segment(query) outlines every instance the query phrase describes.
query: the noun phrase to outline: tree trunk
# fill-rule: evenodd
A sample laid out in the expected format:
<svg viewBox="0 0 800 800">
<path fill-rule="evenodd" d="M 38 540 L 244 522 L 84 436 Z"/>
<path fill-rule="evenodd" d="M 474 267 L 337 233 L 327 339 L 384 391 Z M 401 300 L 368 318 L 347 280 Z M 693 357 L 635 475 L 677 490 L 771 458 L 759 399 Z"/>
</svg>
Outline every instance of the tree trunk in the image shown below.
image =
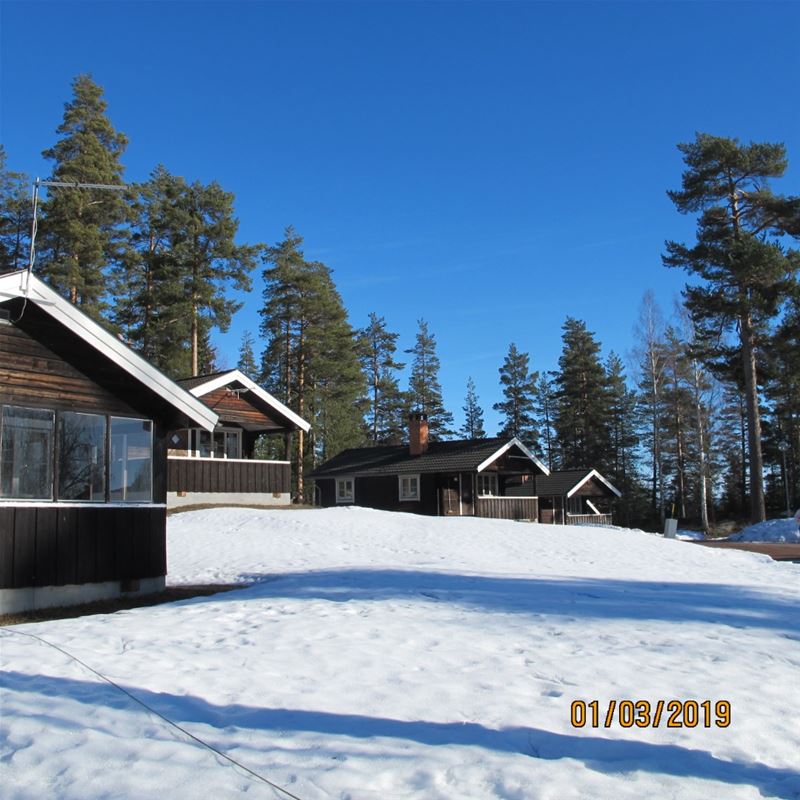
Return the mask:
<svg viewBox="0 0 800 800">
<path fill-rule="evenodd" d="M 696 422 L 698 434 L 699 467 L 700 517 L 703 530 L 706 534 L 709 530 L 708 505 L 707 469 L 706 462 L 706 445 L 705 428 L 703 419 L 700 386 L 699 364 L 692 362 L 693 372 L 693 382 Z"/>
<path fill-rule="evenodd" d="M 764 521 L 766 517 L 763 484 L 763 462 L 761 444 L 761 427 L 758 397 L 757 376 L 755 358 L 753 320 L 748 312 L 742 312 L 740 319 L 740 337 L 742 349 L 748 429 L 748 460 L 750 471 L 750 516 L 753 523 Z"/>
</svg>

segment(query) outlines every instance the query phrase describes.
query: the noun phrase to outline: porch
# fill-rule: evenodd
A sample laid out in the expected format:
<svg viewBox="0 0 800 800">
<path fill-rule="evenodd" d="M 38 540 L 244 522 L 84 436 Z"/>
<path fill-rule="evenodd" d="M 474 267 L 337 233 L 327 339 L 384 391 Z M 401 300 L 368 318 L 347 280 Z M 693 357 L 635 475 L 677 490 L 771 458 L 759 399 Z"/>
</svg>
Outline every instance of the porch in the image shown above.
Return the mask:
<svg viewBox="0 0 800 800">
<path fill-rule="evenodd" d="M 538 498 L 529 496 L 477 496 L 475 502 L 475 516 L 485 518 L 491 518 L 513 520 L 525 520 L 536 521 L 538 517 Z"/>
<path fill-rule="evenodd" d="M 179 499 L 190 498 L 195 502 L 221 500 L 221 496 L 241 496 L 243 502 L 259 498 L 262 503 L 268 504 L 285 501 L 291 490 L 291 473 L 289 461 L 221 458 L 207 458 L 170 455 L 168 461 L 167 490 L 170 496 Z M 218 498 L 198 498 L 197 495 L 218 495 Z"/>
</svg>

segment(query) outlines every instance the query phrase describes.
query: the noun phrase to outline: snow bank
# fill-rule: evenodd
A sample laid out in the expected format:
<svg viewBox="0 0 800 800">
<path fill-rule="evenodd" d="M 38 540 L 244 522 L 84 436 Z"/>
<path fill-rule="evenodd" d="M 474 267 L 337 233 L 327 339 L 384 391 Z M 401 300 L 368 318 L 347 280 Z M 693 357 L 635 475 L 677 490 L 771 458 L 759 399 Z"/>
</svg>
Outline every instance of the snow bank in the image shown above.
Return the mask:
<svg viewBox="0 0 800 800">
<path fill-rule="evenodd" d="M 442 800 L 463 799 L 552 800 L 655 797 L 747 800 L 800 797 L 798 673 L 800 669 L 800 568 L 748 553 L 703 548 L 638 532 L 467 519 L 439 519 L 344 508 L 319 511 L 210 510 L 176 515 L 168 523 L 170 581 L 253 583 L 243 590 L 116 614 L 20 626 L 73 653 L 190 731 L 305 800 Z M 31 798 L 274 798 L 280 796 L 168 727 L 56 650 L 4 631 L 0 633 L 0 750 L 4 799 Z M 570 726 L 572 701 L 627 699 L 730 700 L 731 727 L 585 727 Z"/>
<path fill-rule="evenodd" d="M 775 519 L 769 520 L 752 525 L 735 534 L 728 537 L 728 541 L 751 542 L 777 542 L 800 543 L 800 531 L 797 520 L 793 517 L 791 518 Z"/>
</svg>

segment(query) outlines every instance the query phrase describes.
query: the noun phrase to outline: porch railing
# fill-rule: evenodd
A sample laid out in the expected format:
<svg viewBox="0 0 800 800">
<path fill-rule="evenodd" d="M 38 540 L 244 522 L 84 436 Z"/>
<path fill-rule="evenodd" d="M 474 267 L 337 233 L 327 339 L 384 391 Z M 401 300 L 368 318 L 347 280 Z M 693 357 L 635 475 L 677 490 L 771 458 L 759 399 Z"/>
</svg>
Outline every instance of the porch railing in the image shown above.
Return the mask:
<svg viewBox="0 0 800 800">
<path fill-rule="evenodd" d="M 573 514 L 567 513 L 566 525 L 612 525 L 612 514 Z"/>
<path fill-rule="evenodd" d="M 171 456 L 168 459 L 168 475 L 167 488 L 169 492 L 228 493 L 250 493 L 281 494 L 291 492 L 290 461 L 270 461 L 235 459 L 202 458 Z"/>
<path fill-rule="evenodd" d="M 523 497 L 505 496 L 503 497 L 476 497 L 476 517 L 517 520 L 536 520 L 538 516 L 538 497 Z"/>
</svg>

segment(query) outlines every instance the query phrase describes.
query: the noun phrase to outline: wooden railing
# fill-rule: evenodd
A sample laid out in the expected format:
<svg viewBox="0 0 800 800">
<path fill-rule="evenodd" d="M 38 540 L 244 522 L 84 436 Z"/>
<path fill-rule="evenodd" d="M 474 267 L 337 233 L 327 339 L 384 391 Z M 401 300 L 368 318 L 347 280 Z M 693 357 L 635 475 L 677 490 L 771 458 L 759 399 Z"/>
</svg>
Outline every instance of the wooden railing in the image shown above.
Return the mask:
<svg viewBox="0 0 800 800">
<path fill-rule="evenodd" d="M 538 520 L 538 497 L 476 497 L 476 517 L 517 520 Z"/>
<path fill-rule="evenodd" d="M 290 493 L 290 463 L 286 461 L 270 461 L 182 457 L 170 456 L 168 460 L 168 492 L 233 493 Z"/>
<path fill-rule="evenodd" d="M 612 525 L 612 514 L 569 514 L 568 512 L 567 517 L 566 524 L 571 525 Z"/>
</svg>

